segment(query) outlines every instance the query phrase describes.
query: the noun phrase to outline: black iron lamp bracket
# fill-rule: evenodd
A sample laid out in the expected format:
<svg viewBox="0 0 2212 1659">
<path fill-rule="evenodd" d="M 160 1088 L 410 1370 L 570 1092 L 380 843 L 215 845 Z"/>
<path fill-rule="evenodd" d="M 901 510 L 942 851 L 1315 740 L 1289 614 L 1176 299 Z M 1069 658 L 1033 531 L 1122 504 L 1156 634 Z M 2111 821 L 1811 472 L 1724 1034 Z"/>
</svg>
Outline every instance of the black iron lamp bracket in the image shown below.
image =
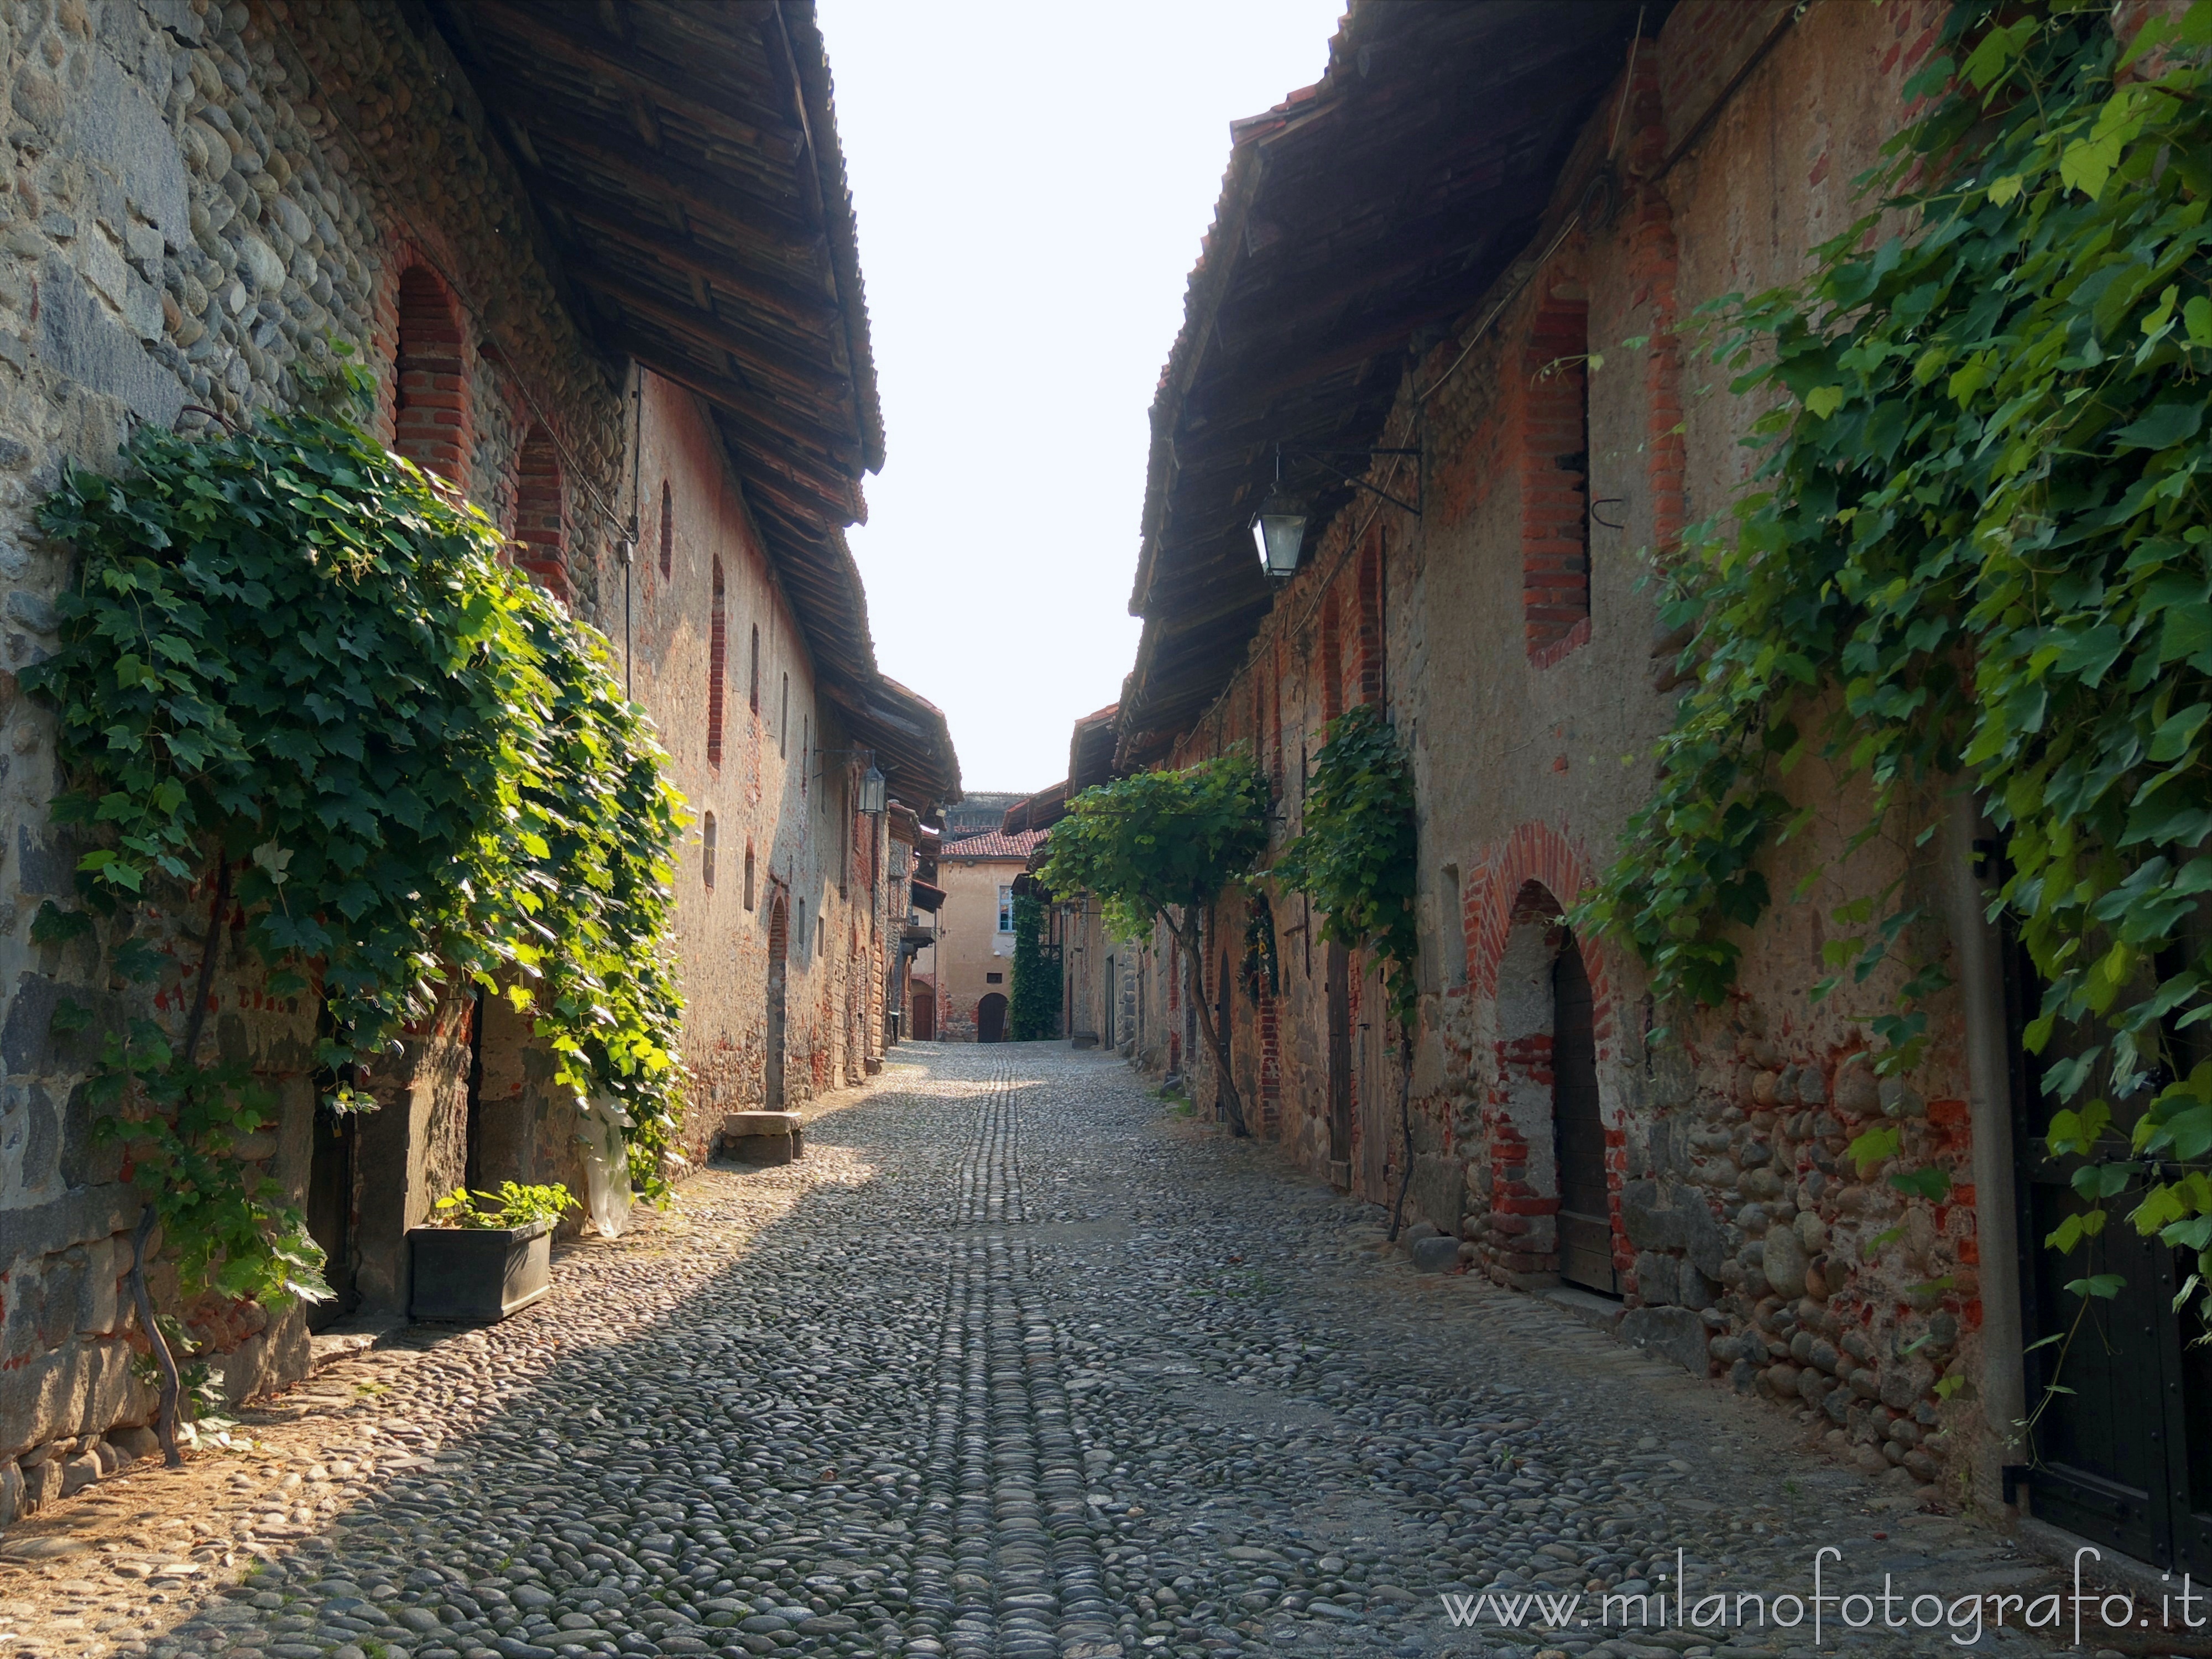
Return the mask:
<svg viewBox="0 0 2212 1659">
<path fill-rule="evenodd" d="M 858 747 L 831 750 L 817 748 L 812 751 L 817 762 L 826 762 L 829 758 L 865 757 L 870 764 L 873 764 L 876 752 L 873 749 Z M 811 781 L 818 781 L 826 777 L 828 769 L 824 764 L 811 773 Z"/>
<path fill-rule="evenodd" d="M 1332 464 L 1344 483 L 1362 489 L 1418 518 L 1422 517 L 1425 497 L 1425 453 L 1421 447 L 1381 447 L 1327 449 L 1284 445 L 1278 446 L 1279 455 Z M 1348 459 L 1360 459 L 1371 465 L 1375 459 L 1386 456 L 1414 458 L 1416 461 L 1416 500 L 1409 502 L 1366 481 L 1364 477 L 1333 465 Z"/>
</svg>

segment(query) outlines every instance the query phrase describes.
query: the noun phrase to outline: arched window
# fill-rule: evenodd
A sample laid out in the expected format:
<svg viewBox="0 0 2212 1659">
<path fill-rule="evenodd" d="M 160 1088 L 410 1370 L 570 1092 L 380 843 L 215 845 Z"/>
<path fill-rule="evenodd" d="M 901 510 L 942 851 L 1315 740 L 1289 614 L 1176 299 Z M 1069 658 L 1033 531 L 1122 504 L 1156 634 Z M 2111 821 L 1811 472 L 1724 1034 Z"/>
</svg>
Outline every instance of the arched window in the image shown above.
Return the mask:
<svg viewBox="0 0 2212 1659">
<path fill-rule="evenodd" d="M 726 665 L 725 580 L 720 560 L 715 557 L 711 567 L 709 676 L 707 738 L 707 758 L 711 766 L 719 767 L 722 759 Z"/>
<path fill-rule="evenodd" d="M 756 908 L 756 861 L 753 846 L 749 840 L 744 854 L 743 884 L 743 905 L 749 913 Z"/>
<path fill-rule="evenodd" d="M 714 814 L 710 811 L 704 814 L 702 823 L 702 885 L 710 891 L 715 884 L 718 829 Z"/>
<path fill-rule="evenodd" d="M 393 447 L 404 457 L 457 484 L 465 484 L 466 456 L 470 440 L 469 394 L 459 320 L 441 280 L 427 267 L 416 265 L 402 273 L 398 290 Z"/>
<path fill-rule="evenodd" d="M 659 562 L 660 574 L 665 580 L 672 576 L 673 529 L 672 497 L 670 483 L 664 478 L 661 488 L 660 515 L 659 529 Z"/>
<path fill-rule="evenodd" d="M 749 701 L 750 712 L 757 717 L 760 712 L 761 684 L 761 651 L 759 626 L 755 623 L 750 629 L 750 660 L 749 676 Z"/>
<path fill-rule="evenodd" d="M 514 538 L 517 562 L 552 593 L 565 599 L 568 597 L 565 563 L 565 524 L 562 476 L 556 447 L 542 423 L 532 426 L 519 454 Z"/>
</svg>

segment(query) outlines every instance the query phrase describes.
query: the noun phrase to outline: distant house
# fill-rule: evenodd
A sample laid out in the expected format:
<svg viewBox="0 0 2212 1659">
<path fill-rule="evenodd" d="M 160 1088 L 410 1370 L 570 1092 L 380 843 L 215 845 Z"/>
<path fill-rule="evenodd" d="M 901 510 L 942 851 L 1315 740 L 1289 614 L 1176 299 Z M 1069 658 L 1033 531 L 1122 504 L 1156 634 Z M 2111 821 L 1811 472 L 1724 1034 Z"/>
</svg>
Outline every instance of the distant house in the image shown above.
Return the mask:
<svg viewBox="0 0 2212 1659">
<path fill-rule="evenodd" d="M 1010 834 L 995 829 L 946 842 L 938 856 L 939 883 L 945 896 L 938 915 L 938 939 L 921 971 L 927 975 L 935 1003 L 938 1041 L 993 1042 L 1006 1040 L 1013 956 L 1016 887 L 1048 832 L 1041 830 Z"/>
</svg>

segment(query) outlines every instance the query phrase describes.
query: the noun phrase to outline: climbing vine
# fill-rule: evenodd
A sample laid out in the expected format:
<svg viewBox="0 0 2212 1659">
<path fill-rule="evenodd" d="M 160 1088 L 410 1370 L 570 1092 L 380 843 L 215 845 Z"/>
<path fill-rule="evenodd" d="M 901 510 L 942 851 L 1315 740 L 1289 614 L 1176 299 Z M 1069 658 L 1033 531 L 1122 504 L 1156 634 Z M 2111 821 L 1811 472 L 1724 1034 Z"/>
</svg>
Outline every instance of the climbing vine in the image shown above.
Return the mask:
<svg viewBox="0 0 2212 1659">
<path fill-rule="evenodd" d="M 1052 1037 L 1061 1008 L 1061 962 L 1045 943 L 1047 906 L 1034 895 L 1022 894 L 1013 899 L 1014 952 L 1012 963 L 1008 1014 L 1009 1036 L 1015 1042 Z"/>
<path fill-rule="evenodd" d="M 121 1141 L 191 1294 L 210 1289 L 269 1302 L 321 1292 L 320 1254 L 270 1179 L 252 1174 L 235 1146 L 275 1117 L 265 1091 L 237 1058 L 204 1064 L 197 1051 L 216 957 L 230 933 L 263 964 L 269 996 L 321 1007 L 315 1063 L 338 1110 L 371 1109 L 375 1072 L 451 982 L 473 981 L 533 1018 L 560 1088 L 617 1099 L 629 1118 L 632 1179 L 659 1194 L 677 1120 L 678 1001 L 671 947 L 671 842 L 684 819 L 648 722 L 623 695 L 599 638 L 501 561 L 501 538 L 483 514 L 339 418 L 296 414 L 204 441 L 149 431 L 133 440 L 114 477 L 71 470 L 40 510 L 42 529 L 76 549 L 81 577 L 60 602 L 61 647 L 25 680 L 58 714 L 58 820 L 78 835 L 77 910 L 44 906 L 33 937 L 52 944 L 103 930 L 117 977 L 154 984 L 176 969 L 157 924 L 196 888 L 215 895 L 174 1001 L 191 1010 L 181 1048 L 151 1021 L 113 1022 L 90 1089 L 104 1136 Z M 60 1024 L 87 1023 L 91 1011 L 64 1008 Z"/>
<path fill-rule="evenodd" d="M 1107 923 L 1121 937 L 1140 919 L 1143 930 L 1163 927 L 1181 950 L 1187 990 L 1206 1041 L 1214 1057 L 1224 1108 L 1233 1131 L 1244 1135 L 1246 1127 L 1226 1042 L 1207 995 L 1200 926 L 1205 911 L 1229 888 L 1249 876 L 1267 847 L 1268 787 L 1247 749 L 1242 746 L 1182 769 L 1142 773 L 1086 789 L 1070 803 L 1068 816 L 1054 826 L 1038 877 L 1058 895 L 1091 894 L 1100 900 Z"/>
<path fill-rule="evenodd" d="M 1717 1002 L 1734 976 L 1741 933 L 1771 902 L 1760 860 L 1812 821 L 1784 792 L 1792 766 L 1812 754 L 1868 792 L 1853 849 L 1963 781 L 1976 789 L 2004 839 L 2002 903 L 2045 988 L 2027 1036 L 2054 1104 L 2051 1152 L 2082 1160 L 2074 1182 L 2087 1206 L 2049 1241 L 2064 1249 L 2103 1229 L 2106 1201 L 2128 1195 L 2136 1226 L 2212 1264 L 2212 1064 L 2200 1059 L 2212 994 L 2212 939 L 2201 922 L 2212 878 L 2212 801 L 2203 738 L 2212 708 L 2212 515 L 2207 509 L 2212 106 L 2206 95 L 2212 4 L 2203 1 L 2118 42 L 2107 7 L 1954 8 L 1943 52 L 1906 89 L 1926 102 L 1869 184 L 1875 212 L 1824 247 L 1802 283 L 1723 304 L 1709 320 L 1737 391 L 1770 407 L 1753 431 L 1769 444 L 1752 493 L 1692 535 L 1665 584 L 1665 619 L 1695 629 L 1683 661 L 1696 675 L 1659 750 L 1659 788 L 1580 920 L 1609 922 L 1640 950 L 1662 995 Z M 1862 981 L 1899 951 L 1920 913 L 1903 884 L 1838 911 L 1830 966 Z M 1891 1071 L 1913 1064 L 1928 1040 L 1922 999 L 1944 983 L 1940 967 L 1911 963 L 1898 1006 L 1876 1023 Z M 2112 1295 L 2117 1279 L 2077 1279 L 2077 1294 Z M 1921 1191 L 1942 1172 L 1902 1171 L 1898 1183 Z"/>
<path fill-rule="evenodd" d="M 1386 990 L 1391 1015 L 1403 1032 L 1411 1030 L 1418 1016 L 1419 939 L 1414 908 L 1417 863 L 1415 797 L 1410 764 L 1381 704 L 1367 703 L 1351 708 L 1329 724 L 1308 787 L 1302 832 L 1275 863 L 1271 872 L 1283 885 L 1307 893 L 1322 914 L 1322 936 L 1352 950 L 1372 950 L 1388 966 Z"/>
</svg>

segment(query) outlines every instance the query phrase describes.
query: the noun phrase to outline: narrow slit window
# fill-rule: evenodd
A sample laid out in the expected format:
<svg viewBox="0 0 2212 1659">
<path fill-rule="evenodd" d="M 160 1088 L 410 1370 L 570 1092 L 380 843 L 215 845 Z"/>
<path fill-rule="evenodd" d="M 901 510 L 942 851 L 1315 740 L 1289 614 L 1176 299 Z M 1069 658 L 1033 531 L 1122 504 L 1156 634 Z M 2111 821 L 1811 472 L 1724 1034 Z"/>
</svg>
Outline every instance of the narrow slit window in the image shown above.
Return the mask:
<svg viewBox="0 0 2212 1659">
<path fill-rule="evenodd" d="M 725 580 L 721 563 L 718 556 L 712 564 L 710 605 L 709 674 L 707 738 L 707 756 L 709 765 L 719 767 L 722 759 L 726 665 Z"/>
<path fill-rule="evenodd" d="M 718 828 L 715 816 L 711 811 L 704 814 L 702 823 L 702 884 L 707 890 L 712 890 L 715 884 Z"/>
<path fill-rule="evenodd" d="M 1554 298 L 1539 312 L 1526 352 L 1527 417 L 1522 423 L 1522 489 L 1525 642 L 1530 654 L 1546 653 L 1547 661 L 1586 638 L 1591 615 L 1589 391 L 1588 372 L 1588 307 L 1584 301 Z"/>
</svg>

